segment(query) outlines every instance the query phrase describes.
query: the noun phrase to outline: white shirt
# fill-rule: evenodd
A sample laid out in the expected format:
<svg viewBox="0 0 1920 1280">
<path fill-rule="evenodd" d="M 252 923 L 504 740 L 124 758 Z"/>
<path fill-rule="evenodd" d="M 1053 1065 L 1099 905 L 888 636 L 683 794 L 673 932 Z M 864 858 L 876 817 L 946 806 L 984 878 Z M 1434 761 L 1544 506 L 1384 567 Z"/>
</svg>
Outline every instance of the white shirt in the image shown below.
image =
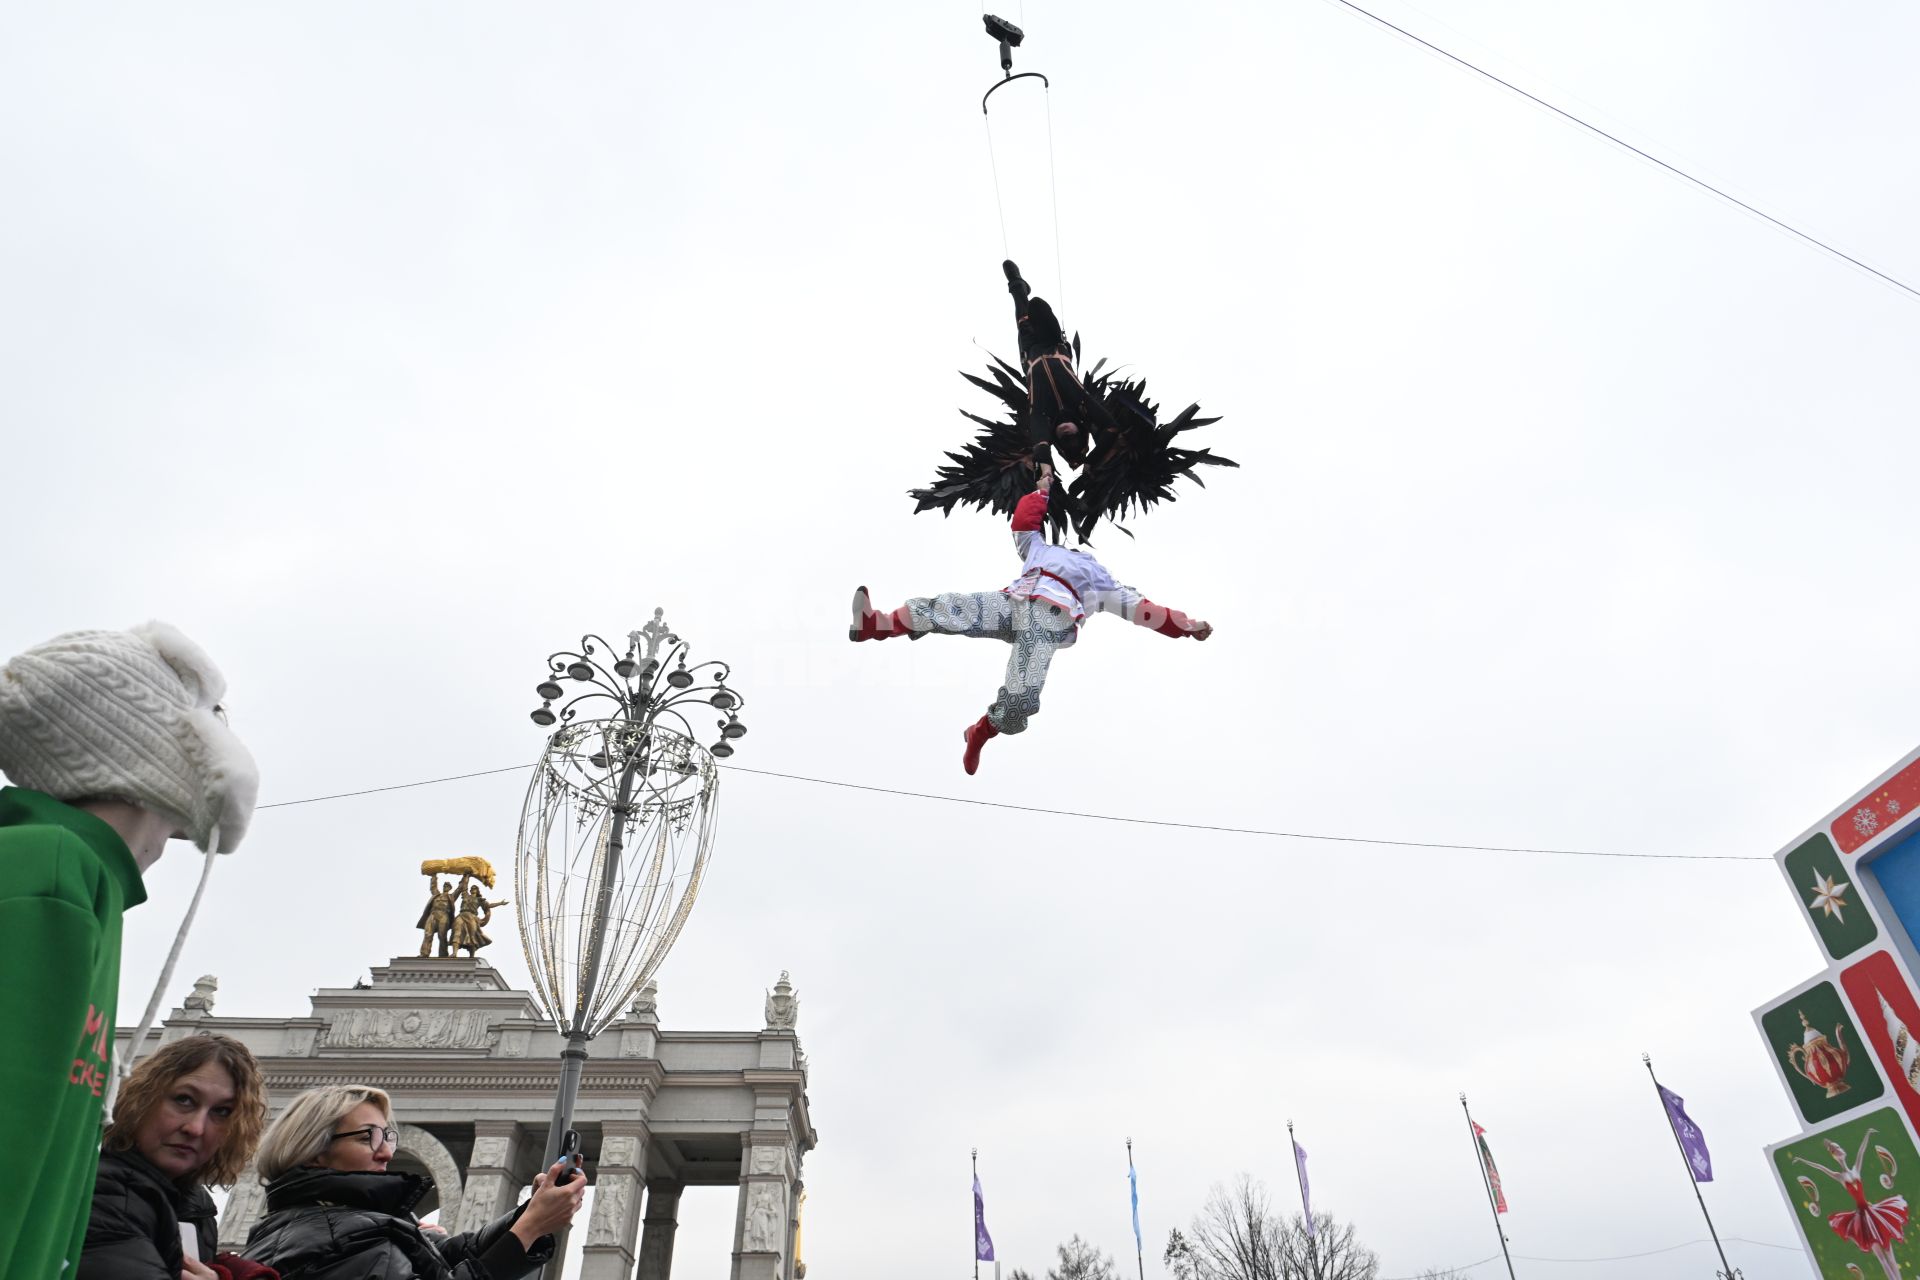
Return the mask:
<svg viewBox="0 0 1920 1280">
<path fill-rule="evenodd" d="M 1023 557 L 1023 574 L 1003 590 L 1012 597 L 1043 599 L 1069 610 L 1077 624 L 1091 613 L 1112 612 L 1130 621 L 1143 597 L 1131 587 L 1118 583 L 1093 555 L 1048 543 L 1041 531 L 1016 531 L 1013 535 L 1016 552 Z"/>
</svg>

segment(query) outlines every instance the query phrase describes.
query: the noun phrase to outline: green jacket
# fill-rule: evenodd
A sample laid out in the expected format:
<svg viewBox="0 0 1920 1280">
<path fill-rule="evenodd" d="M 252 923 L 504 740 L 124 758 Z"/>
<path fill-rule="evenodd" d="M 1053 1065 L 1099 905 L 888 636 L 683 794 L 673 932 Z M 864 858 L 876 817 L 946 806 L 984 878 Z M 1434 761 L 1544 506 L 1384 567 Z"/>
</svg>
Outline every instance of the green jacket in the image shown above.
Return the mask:
<svg viewBox="0 0 1920 1280">
<path fill-rule="evenodd" d="M 99 1152 L 102 1102 L 110 1072 L 124 910 L 146 900 L 141 874 L 124 841 L 105 821 L 33 790 L 0 788 L 0 958 L 0 1028 L 0 1170 L 0 1277 L 48 1280 L 71 1274 L 85 1238 Z"/>
</svg>

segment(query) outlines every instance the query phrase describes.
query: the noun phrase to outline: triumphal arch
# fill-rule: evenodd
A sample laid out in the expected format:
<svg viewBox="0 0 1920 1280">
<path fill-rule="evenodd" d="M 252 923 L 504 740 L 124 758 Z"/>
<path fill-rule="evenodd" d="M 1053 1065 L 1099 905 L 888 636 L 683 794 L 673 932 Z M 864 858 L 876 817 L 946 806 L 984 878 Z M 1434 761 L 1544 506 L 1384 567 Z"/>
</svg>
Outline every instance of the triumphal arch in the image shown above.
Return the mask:
<svg viewBox="0 0 1920 1280">
<path fill-rule="evenodd" d="M 652 983 L 592 1046 L 575 1115 L 592 1193 L 582 1252 L 581 1280 L 668 1280 L 680 1197 L 688 1186 L 737 1186 L 731 1280 L 800 1280 L 806 1269 L 797 1257 L 803 1156 L 817 1143 L 806 1098 L 808 1067 L 797 1034 L 798 1000 L 785 972 L 767 994 L 765 1026 L 753 1031 L 692 1032 L 661 1029 Z M 371 1083 L 391 1093 L 403 1134 L 395 1167 L 432 1174 L 438 1192 L 417 1209 L 453 1231 L 474 1229 L 512 1206 L 539 1169 L 558 1081 L 561 1036 L 539 1016 L 531 994 L 515 989 L 482 958 L 405 957 L 371 969 L 371 983 L 318 990 L 305 1017 L 227 1018 L 216 1013 L 210 976 L 151 1035 L 142 1052 L 187 1035 L 215 1031 L 243 1041 L 262 1063 L 275 1116 L 300 1090 L 332 1083 Z M 220 1219 L 221 1247 L 237 1249 L 264 1210 L 264 1196 L 251 1169 L 241 1179 Z M 128 1052 L 131 1030 L 120 1031 L 119 1053 Z"/>
</svg>

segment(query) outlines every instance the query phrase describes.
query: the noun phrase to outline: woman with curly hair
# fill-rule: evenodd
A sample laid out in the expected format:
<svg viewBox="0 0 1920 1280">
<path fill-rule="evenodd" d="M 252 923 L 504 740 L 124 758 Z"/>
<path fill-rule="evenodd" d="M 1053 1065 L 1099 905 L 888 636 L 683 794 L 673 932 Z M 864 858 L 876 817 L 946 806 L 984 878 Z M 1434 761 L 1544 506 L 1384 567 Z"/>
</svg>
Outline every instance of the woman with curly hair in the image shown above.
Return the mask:
<svg viewBox="0 0 1920 1280">
<path fill-rule="evenodd" d="M 266 1096 L 258 1063 L 244 1045 L 224 1035 L 187 1036 L 140 1060 L 119 1091 L 103 1141 L 89 1222 L 78 1270 L 80 1280 L 213 1280 L 216 1246 L 215 1207 L 206 1185 L 231 1186 L 251 1159 L 267 1124 Z"/>
</svg>

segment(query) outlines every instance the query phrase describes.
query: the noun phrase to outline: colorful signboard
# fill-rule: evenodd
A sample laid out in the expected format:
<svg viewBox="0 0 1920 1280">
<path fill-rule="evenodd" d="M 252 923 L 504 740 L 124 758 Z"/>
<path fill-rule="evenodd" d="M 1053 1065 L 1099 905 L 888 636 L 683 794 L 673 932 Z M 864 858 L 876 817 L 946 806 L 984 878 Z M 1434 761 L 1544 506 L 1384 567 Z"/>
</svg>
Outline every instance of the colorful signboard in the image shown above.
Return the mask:
<svg viewBox="0 0 1920 1280">
<path fill-rule="evenodd" d="M 1762 1033 L 1804 1124 L 1818 1124 L 1864 1104 L 1882 1099 L 1885 1089 L 1864 1041 L 1836 985 L 1822 980 L 1787 995 L 1759 1014 Z"/>
<path fill-rule="evenodd" d="M 1920 1200 L 1920 1152 L 1893 1108 L 1881 1108 L 1824 1130 L 1774 1146 L 1769 1153 L 1819 1275 L 1853 1280 L 1864 1275 L 1899 1280 L 1920 1272 L 1920 1243 L 1909 1228 L 1910 1205 Z"/>
<path fill-rule="evenodd" d="M 1756 1027 L 1802 1122 L 1802 1132 L 1767 1151 L 1814 1266 L 1823 1280 L 1920 1277 L 1920 1226 L 1909 1227 L 1910 1207 L 1920 1199 L 1920 996 L 1912 975 L 1920 965 L 1920 822 L 1920 751 L 1915 751 L 1781 850 L 1775 858 L 1826 961 L 1806 982 L 1754 1011 Z"/>
</svg>

